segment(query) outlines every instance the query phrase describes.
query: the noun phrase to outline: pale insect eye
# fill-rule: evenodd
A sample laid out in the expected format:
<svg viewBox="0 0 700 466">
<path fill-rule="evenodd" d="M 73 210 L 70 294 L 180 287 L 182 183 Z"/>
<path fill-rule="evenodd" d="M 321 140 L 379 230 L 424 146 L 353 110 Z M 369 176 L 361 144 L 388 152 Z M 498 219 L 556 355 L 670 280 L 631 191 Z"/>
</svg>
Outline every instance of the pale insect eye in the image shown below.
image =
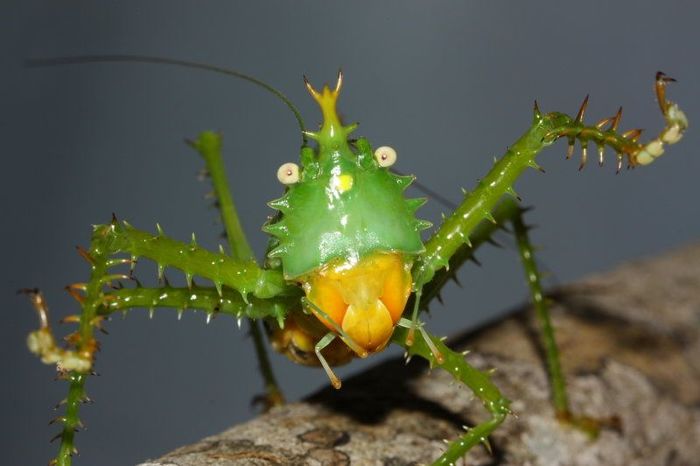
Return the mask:
<svg viewBox="0 0 700 466">
<path fill-rule="evenodd" d="M 299 168 L 297 164 L 289 162 L 284 164 L 280 166 L 277 172 L 277 177 L 280 182 L 285 185 L 296 184 L 299 180 Z"/>
<path fill-rule="evenodd" d="M 374 153 L 375 158 L 378 164 L 382 167 L 387 167 L 392 166 L 395 162 L 397 158 L 397 154 L 395 150 L 388 146 L 383 146 L 376 149 Z"/>
</svg>

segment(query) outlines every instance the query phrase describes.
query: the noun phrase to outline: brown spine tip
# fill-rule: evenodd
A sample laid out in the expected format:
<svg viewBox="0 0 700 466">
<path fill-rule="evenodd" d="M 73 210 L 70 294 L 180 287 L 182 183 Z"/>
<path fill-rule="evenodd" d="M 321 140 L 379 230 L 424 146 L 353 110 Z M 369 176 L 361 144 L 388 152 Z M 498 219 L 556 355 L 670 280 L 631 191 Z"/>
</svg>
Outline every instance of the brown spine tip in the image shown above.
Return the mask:
<svg viewBox="0 0 700 466">
<path fill-rule="evenodd" d="M 612 121 L 614 117 L 609 117 L 599 120 L 595 125 L 595 127 L 599 130 L 603 130 L 601 129 Z"/>
<path fill-rule="evenodd" d="M 542 114 L 539 107 L 537 100 L 534 101 L 533 110 L 533 118 L 536 120 L 538 120 L 542 118 Z"/>
<path fill-rule="evenodd" d="M 79 245 L 75 247 L 78 253 L 78 254 L 90 264 L 92 265 L 94 264 L 94 260 L 88 251 L 81 246 Z"/>
<path fill-rule="evenodd" d="M 622 116 L 623 108 L 621 105 L 613 118 L 611 123 L 610 130 L 612 131 L 616 131 L 617 129 Z"/>
<path fill-rule="evenodd" d="M 659 106 L 662 113 L 666 116 L 668 108 L 668 103 L 665 97 L 665 87 L 667 83 L 671 82 L 675 82 L 677 81 L 673 78 L 660 71 L 658 71 L 656 75 L 655 85 L 655 89 Z"/>
<path fill-rule="evenodd" d="M 622 134 L 622 138 L 628 139 L 634 142 L 639 138 L 642 133 L 643 129 L 632 129 Z"/>
<path fill-rule="evenodd" d="M 85 301 L 85 297 L 79 291 L 86 289 L 81 284 L 77 283 L 69 285 L 64 288 L 72 298 L 74 298 L 80 305 Z"/>
<path fill-rule="evenodd" d="M 29 298 L 32 305 L 36 311 L 38 315 L 40 322 L 40 329 L 44 329 L 49 328 L 48 311 L 48 307 L 41 291 L 37 288 L 27 288 L 17 291 L 21 294 L 26 294 Z"/>
<path fill-rule="evenodd" d="M 575 120 L 578 123 L 582 123 L 585 115 L 585 112 L 587 108 L 589 99 L 589 95 L 586 95 L 579 109 L 576 117 Z"/>
<path fill-rule="evenodd" d="M 667 75 L 663 72 L 661 71 L 657 71 L 656 76 L 656 81 L 669 82 L 677 82 L 677 80 Z"/>
<path fill-rule="evenodd" d="M 320 98 L 320 94 L 311 84 L 305 74 L 303 77 L 304 84 L 307 90 L 312 96 L 313 98 L 317 100 Z"/>
</svg>

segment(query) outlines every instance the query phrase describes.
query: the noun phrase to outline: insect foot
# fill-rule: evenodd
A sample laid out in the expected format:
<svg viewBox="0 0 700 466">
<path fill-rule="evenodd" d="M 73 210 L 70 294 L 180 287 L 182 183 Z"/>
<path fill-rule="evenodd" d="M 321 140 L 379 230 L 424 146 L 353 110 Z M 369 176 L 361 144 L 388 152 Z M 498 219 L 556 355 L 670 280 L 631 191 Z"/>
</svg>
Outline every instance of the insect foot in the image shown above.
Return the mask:
<svg viewBox="0 0 700 466">
<path fill-rule="evenodd" d="M 657 137 L 646 143 L 639 143 L 643 129 L 632 129 L 620 134 L 618 128 L 622 115 L 622 106 L 614 116 L 602 119 L 593 126 L 586 126 L 583 120 L 588 104 L 588 95 L 583 101 L 574 119 L 555 113 L 543 115 L 535 104 L 535 122 L 549 118 L 553 120 L 562 119 L 562 126 L 546 134 L 544 140 L 550 143 L 561 137 L 566 137 L 568 141 L 566 159 L 572 158 L 576 139 L 581 143 L 581 162 L 578 170 L 583 169 L 588 159 L 588 147 L 591 142 L 596 145 L 599 165 L 603 165 L 605 146 L 610 147 L 616 152 L 617 172 L 621 170 L 625 156 L 628 162 L 628 168 L 650 164 L 664 153 L 665 149 L 664 145 L 672 145 L 681 140 L 685 131 L 688 127 L 688 119 L 678 105 L 666 99 L 666 85 L 676 80 L 659 71 L 656 75 L 655 84 L 655 93 L 666 124 Z"/>
<path fill-rule="evenodd" d="M 24 289 L 19 292 L 28 295 L 39 317 L 40 323 L 40 328 L 30 333 L 27 338 L 27 344 L 31 352 L 39 357 L 44 364 L 56 364 L 60 372 L 69 371 L 86 372 L 90 370 L 92 366 L 93 355 L 97 347 L 97 343 L 94 339 L 80 350 L 68 350 L 58 346 L 48 321 L 48 308 L 42 293 L 37 289 Z M 74 339 L 69 336 L 65 338 L 70 342 Z"/>
<path fill-rule="evenodd" d="M 658 137 L 645 145 L 636 155 L 636 162 L 642 165 L 646 165 L 652 162 L 664 153 L 664 144 L 672 145 L 678 142 L 682 137 L 684 132 L 688 126 L 688 121 L 686 116 L 682 110 L 674 103 L 666 100 L 665 95 L 665 88 L 667 84 L 676 80 L 659 71 L 656 76 L 656 83 L 655 87 L 658 103 L 666 121 L 666 125 Z"/>
</svg>

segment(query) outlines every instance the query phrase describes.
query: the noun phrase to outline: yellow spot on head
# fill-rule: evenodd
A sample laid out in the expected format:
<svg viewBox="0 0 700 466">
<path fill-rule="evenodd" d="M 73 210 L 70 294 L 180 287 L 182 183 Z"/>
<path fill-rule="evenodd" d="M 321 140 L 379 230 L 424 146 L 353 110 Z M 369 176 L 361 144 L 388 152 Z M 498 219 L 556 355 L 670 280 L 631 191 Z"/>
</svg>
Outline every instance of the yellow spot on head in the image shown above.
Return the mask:
<svg viewBox="0 0 700 466">
<path fill-rule="evenodd" d="M 351 189 L 354 181 L 352 175 L 347 174 L 343 174 L 338 176 L 333 176 L 331 179 L 331 185 L 334 190 L 341 194 Z"/>
<path fill-rule="evenodd" d="M 314 351 L 315 346 L 323 336 L 327 333 L 327 329 L 313 316 L 308 316 L 304 314 L 289 314 L 285 320 L 283 328 L 275 328 L 271 333 L 270 337 L 273 348 L 283 354 L 296 363 L 311 366 L 318 366 L 320 363 Z M 329 365 L 335 366 L 349 363 L 353 356 L 352 352 L 340 339 L 336 339 L 322 351 Z"/>
</svg>

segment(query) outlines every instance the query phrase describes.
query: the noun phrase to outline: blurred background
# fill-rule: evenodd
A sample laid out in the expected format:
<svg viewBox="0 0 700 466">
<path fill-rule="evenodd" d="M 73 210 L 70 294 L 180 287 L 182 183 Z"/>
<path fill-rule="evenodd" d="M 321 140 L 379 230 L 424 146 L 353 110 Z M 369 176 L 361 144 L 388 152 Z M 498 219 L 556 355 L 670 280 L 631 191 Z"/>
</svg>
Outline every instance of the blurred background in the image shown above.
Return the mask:
<svg viewBox="0 0 700 466">
<path fill-rule="evenodd" d="M 147 64 L 97 64 L 25 69 L 23 59 L 95 54 L 145 54 L 236 68 L 273 84 L 298 105 L 311 129 L 319 122 L 319 113 L 302 84 L 303 73 L 318 86 L 333 81 L 340 66 L 347 77 L 339 108 L 375 146 L 390 145 L 398 149 L 398 170 L 417 175 L 421 182 L 457 203 L 461 187 L 469 188 L 529 125 L 534 98 L 543 110 L 575 113 L 585 94 L 591 95 L 587 121 L 594 122 L 625 106 L 622 128 L 647 128 L 649 138 L 664 125 L 653 95 L 653 75 L 661 69 L 680 81 L 669 89 L 670 99 L 680 102 L 692 122 L 685 139 L 650 167 L 616 175 L 611 158 L 602 170 L 594 163 L 577 173 L 578 161 L 564 161 L 566 143 L 560 142 L 538 158 L 548 173 L 527 172 L 515 185 L 525 204 L 537 206 L 529 215 L 542 260 L 556 275 L 548 284 L 567 282 L 624 261 L 649 256 L 698 239 L 700 228 L 696 175 L 700 173 L 699 136 L 693 125 L 700 112 L 697 20 L 700 8 L 695 2 L 427 2 L 402 0 L 374 2 L 267 1 L 251 2 L 117 2 L 9 1 L 1 7 L 0 131 L 3 148 L 1 177 L 3 266 L 0 284 L 3 298 L 0 448 L 4 465 L 45 464 L 58 447 L 47 443 L 57 427 L 47 427 L 53 405 L 66 396 L 66 383 L 52 381 L 55 369 L 41 364 L 25 349 L 26 334 L 38 325 L 27 299 L 14 293 L 21 287 L 42 287 L 55 321 L 78 308 L 62 289 L 66 284 L 87 279 L 88 269 L 73 248 L 89 244 L 90 225 L 108 221 L 113 212 L 140 228 L 155 232 L 156 221 L 174 238 L 188 240 L 194 231 L 201 245 L 216 249 L 223 227 L 203 196 L 211 187 L 195 178 L 203 162 L 182 140 L 209 128 L 224 132 L 225 157 L 234 195 L 253 247 L 261 257 L 267 240 L 259 228 L 272 212 L 265 203 L 283 192 L 274 174 L 281 163 L 297 160 L 300 137 L 293 116 L 277 99 L 248 83 L 202 71 Z M 89 379 L 87 392 L 97 402 L 82 409 L 81 416 L 88 429 L 77 436 L 81 465 L 129 465 L 255 416 L 250 400 L 262 387 L 250 340 L 231 318 L 221 317 L 206 325 L 204 315 L 186 313 L 179 323 L 174 312 L 163 310 L 151 321 L 142 309 L 110 321 L 96 367 L 101 376 Z M 487 247 L 478 254 L 484 267 L 466 266 L 459 275 L 464 288 L 448 285 L 444 306 L 436 304 L 427 326 L 441 335 L 494 319 L 527 300 L 526 286 L 514 250 Z M 274 354 L 273 365 L 290 401 L 328 384 L 323 371 L 299 367 Z M 388 352 L 338 370 L 344 377 L 397 352 Z M 443 207 L 431 201 L 419 214 L 438 224 Z M 147 281 L 156 276 L 154 266 L 140 263 L 136 274 Z M 184 281 L 173 271 L 168 276 L 176 284 Z M 68 326 L 55 326 L 64 335 Z"/>
</svg>

